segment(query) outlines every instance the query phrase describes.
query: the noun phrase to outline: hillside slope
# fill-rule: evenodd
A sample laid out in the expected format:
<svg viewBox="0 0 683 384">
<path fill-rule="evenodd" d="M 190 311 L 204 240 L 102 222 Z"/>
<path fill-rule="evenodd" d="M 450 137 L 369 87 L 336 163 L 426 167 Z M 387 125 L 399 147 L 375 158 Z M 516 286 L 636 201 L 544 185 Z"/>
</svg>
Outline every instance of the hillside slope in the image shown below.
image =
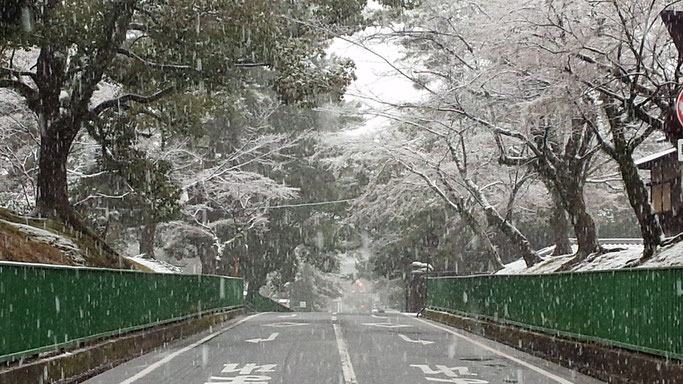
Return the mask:
<svg viewBox="0 0 683 384">
<path fill-rule="evenodd" d="M 72 230 L 63 224 L 54 220 L 33 218 L 18 216 L 7 210 L 0 208 L 0 261 L 28 262 L 32 263 L 98 267 L 122 269 L 128 269 L 149 270 L 149 269 L 120 255 L 104 251 L 96 246 L 93 239 L 81 233 Z"/>
</svg>

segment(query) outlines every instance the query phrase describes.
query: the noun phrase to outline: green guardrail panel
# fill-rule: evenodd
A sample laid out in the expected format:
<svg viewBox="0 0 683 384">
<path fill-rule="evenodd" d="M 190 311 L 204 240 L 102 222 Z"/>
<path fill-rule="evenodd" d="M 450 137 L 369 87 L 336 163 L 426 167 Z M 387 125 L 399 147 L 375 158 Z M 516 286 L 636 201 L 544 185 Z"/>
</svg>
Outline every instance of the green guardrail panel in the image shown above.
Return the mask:
<svg viewBox="0 0 683 384">
<path fill-rule="evenodd" d="M 434 309 L 518 325 L 541 331 L 595 341 L 683 360 L 683 268 L 663 268 L 659 269 L 635 269 L 537 275 L 500 275 L 430 278 L 427 283 L 427 306 Z"/>
<path fill-rule="evenodd" d="M 58 349 L 84 341 L 165 323 L 209 312 L 240 307 L 243 303 L 243 280 L 229 277 L 168 274 L 89 268 L 60 267 L 2 262 L 0 266 L 0 356 L 0 363 L 41 352 Z"/>
</svg>

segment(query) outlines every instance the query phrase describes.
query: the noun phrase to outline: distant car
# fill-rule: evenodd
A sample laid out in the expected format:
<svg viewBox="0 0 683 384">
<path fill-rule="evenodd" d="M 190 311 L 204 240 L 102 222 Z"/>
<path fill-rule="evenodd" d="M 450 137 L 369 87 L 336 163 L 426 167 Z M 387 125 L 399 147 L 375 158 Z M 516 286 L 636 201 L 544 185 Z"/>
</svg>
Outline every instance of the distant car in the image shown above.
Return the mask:
<svg viewBox="0 0 683 384">
<path fill-rule="evenodd" d="M 347 313 L 371 313 L 372 309 L 372 296 L 368 293 L 355 291 L 357 292 L 347 292 L 342 298 L 342 312 Z"/>
<path fill-rule="evenodd" d="M 373 314 L 381 314 L 385 313 L 385 309 L 383 308 L 373 308 L 372 311 Z"/>
</svg>

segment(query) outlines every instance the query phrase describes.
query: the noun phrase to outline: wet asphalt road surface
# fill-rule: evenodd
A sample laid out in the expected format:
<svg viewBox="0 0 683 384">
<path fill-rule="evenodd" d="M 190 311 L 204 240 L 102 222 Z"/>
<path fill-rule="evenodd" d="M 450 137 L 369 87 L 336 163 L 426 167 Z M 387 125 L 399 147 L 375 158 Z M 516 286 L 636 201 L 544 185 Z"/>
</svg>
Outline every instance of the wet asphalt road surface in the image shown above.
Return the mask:
<svg viewBox="0 0 683 384">
<path fill-rule="evenodd" d="M 436 383 L 476 384 L 537 384 L 560 383 L 592 384 L 601 382 L 557 365 L 497 343 L 441 324 L 402 314 L 365 315 L 318 313 L 262 313 L 238 318 L 220 329 L 214 329 L 169 345 L 116 367 L 85 382 L 89 384 L 189 384 L 228 383 L 285 384 L 407 384 Z"/>
</svg>

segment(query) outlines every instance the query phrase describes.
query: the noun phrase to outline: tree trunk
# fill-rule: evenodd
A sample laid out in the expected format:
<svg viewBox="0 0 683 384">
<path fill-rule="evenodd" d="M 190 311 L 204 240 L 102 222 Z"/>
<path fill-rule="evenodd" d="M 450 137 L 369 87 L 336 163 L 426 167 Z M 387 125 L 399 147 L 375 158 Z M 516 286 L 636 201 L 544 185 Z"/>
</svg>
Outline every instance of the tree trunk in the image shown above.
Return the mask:
<svg viewBox="0 0 683 384">
<path fill-rule="evenodd" d="M 202 275 L 216 274 L 217 269 L 216 260 L 216 253 L 214 249 L 210 244 L 206 244 L 202 243 L 198 248 L 202 269 Z"/>
<path fill-rule="evenodd" d="M 39 170 L 37 180 L 37 187 L 36 206 L 40 216 L 53 218 L 67 216 L 70 214 L 71 208 L 68 197 L 67 180 L 67 160 L 73 138 L 65 137 L 60 137 L 58 133 L 57 137 L 52 137 L 45 135 L 41 137 L 39 156 Z"/>
<path fill-rule="evenodd" d="M 123 261 L 115 250 L 86 225 L 82 221 L 69 203 L 67 177 L 67 161 L 69 152 L 77 131 L 70 124 L 74 122 L 63 118 L 53 122 L 44 117 L 41 121 L 41 140 L 39 152 L 39 167 L 37 179 L 36 208 L 41 217 L 56 219 L 67 225 L 80 234 L 89 238 L 103 251 L 109 254 L 108 256 L 122 267 Z"/>
<path fill-rule="evenodd" d="M 649 194 L 639 175 L 638 170 L 631 155 L 635 149 L 624 136 L 623 132 L 625 131 L 619 110 L 608 100 L 603 100 L 603 107 L 608 119 L 612 135 L 613 148 L 603 141 L 601 143 L 605 151 L 617 162 L 630 203 L 638 220 L 644 245 L 644 249 L 641 262 L 653 256 L 658 246 L 662 245 L 663 237 L 663 231 L 657 217 L 653 211 L 649 198 Z"/>
<path fill-rule="evenodd" d="M 563 206 L 561 198 L 557 192 L 554 189 L 550 191 L 553 204 L 550 221 L 550 225 L 552 229 L 555 248 L 552 255 L 556 256 L 569 254 L 573 253 L 569 239 L 569 223 L 567 217 L 566 211 Z"/>
<path fill-rule="evenodd" d="M 483 207 L 489 224 L 499 229 L 512 243 L 524 260 L 527 266 L 529 268 L 542 260 L 532 248 L 525 236 L 513 225 L 508 221 L 506 221 L 492 206 Z"/>
<path fill-rule="evenodd" d="M 649 201 L 649 194 L 647 189 L 640 177 L 636 166 L 630 154 L 615 157 L 619 167 L 630 204 L 638 220 L 643 240 L 644 248 L 642 259 L 644 260 L 653 256 L 658 246 L 662 244 L 663 232 L 661 226 L 655 214 Z"/>
<path fill-rule="evenodd" d="M 517 249 L 519 254 L 524 260 L 527 266 L 530 267 L 542 260 L 532 248 L 526 237 L 509 221 L 504 218 L 500 214 L 488 201 L 486 197 L 475 183 L 470 178 L 465 176 L 463 179 L 469 192 L 483 209 L 485 213 L 486 218 L 489 225 L 499 230 L 511 241 L 513 246 Z M 461 169 L 461 174 L 465 174 Z"/>
<path fill-rule="evenodd" d="M 574 224 L 574 229 L 577 239 L 578 247 L 577 256 L 578 256 L 577 260 L 581 260 L 591 254 L 600 250 L 595 222 L 587 212 L 583 212 L 571 218 Z"/>
<path fill-rule="evenodd" d="M 562 168 L 557 170 L 558 181 L 562 184 L 557 186 L 559 193 L 566 203 L 565 208 L 571 219 L 578 245 L 578 250 L 575 261 L 581 260 L 592 253 L 601 251 L 598 241 L 597 227 L 586 206 L 584 195 L 585 184 L 592 157 L 593 140 L 595 136 L 586 120 L 582 118 L 574 118 L 571 123 L 572 129 L 571 134 L 565 145 L 563 159 L 560 165 Z"/>
<path fill-rule="evenodd" d="M 505 268 L 497 250 L 484 230 L 477 219 L 462 205 L 458 213 L 468 226 L 472 229 L 473 233 L 481 239 L 486 249 L 486 253 L 495 271 Z"/>
<path fill-rule="evenodd" d="M 39 119 L 40 133 L 39 166 L 37 180 L 36 207 L 40 216 L 53 218 L 71 216 L 71 208 L 68 198 L 67 175 L 67 161 L 71 146 L 80 127 L 80 120 L 62 114 L 59 97 L 64 74 L 64 60 L 57 52 L 56 47 L 46 46 L 41 49 L 38 57 L 36 77 L 39 90 L 39 102 L 34 105 L 34 109 Z"/>
<path fill-rule="evenodd" d="M 141 227 L 141 233 L 139 247 L 139 253 L 147 258 L 155 258 L 154 246 L 157 223 L 149 223 Z"/>
<path fill-rule="evenodd" d="M 590 214 L 588 213 L 583 194 L 583 189 L 574 185 L 567 188 L 566 202 L 571 220 L 577 240 L 578 245 L 577 260 L 582 260 L 587 256 L 599 250 L 598 239 L 596 225 Z"/>
<path fill-rule="evenodd" d="M 239 254 L 237 251 L 233 251 L 233 263 L 232 276 L 235 277 L 239 277 Z"/>
</svg>

